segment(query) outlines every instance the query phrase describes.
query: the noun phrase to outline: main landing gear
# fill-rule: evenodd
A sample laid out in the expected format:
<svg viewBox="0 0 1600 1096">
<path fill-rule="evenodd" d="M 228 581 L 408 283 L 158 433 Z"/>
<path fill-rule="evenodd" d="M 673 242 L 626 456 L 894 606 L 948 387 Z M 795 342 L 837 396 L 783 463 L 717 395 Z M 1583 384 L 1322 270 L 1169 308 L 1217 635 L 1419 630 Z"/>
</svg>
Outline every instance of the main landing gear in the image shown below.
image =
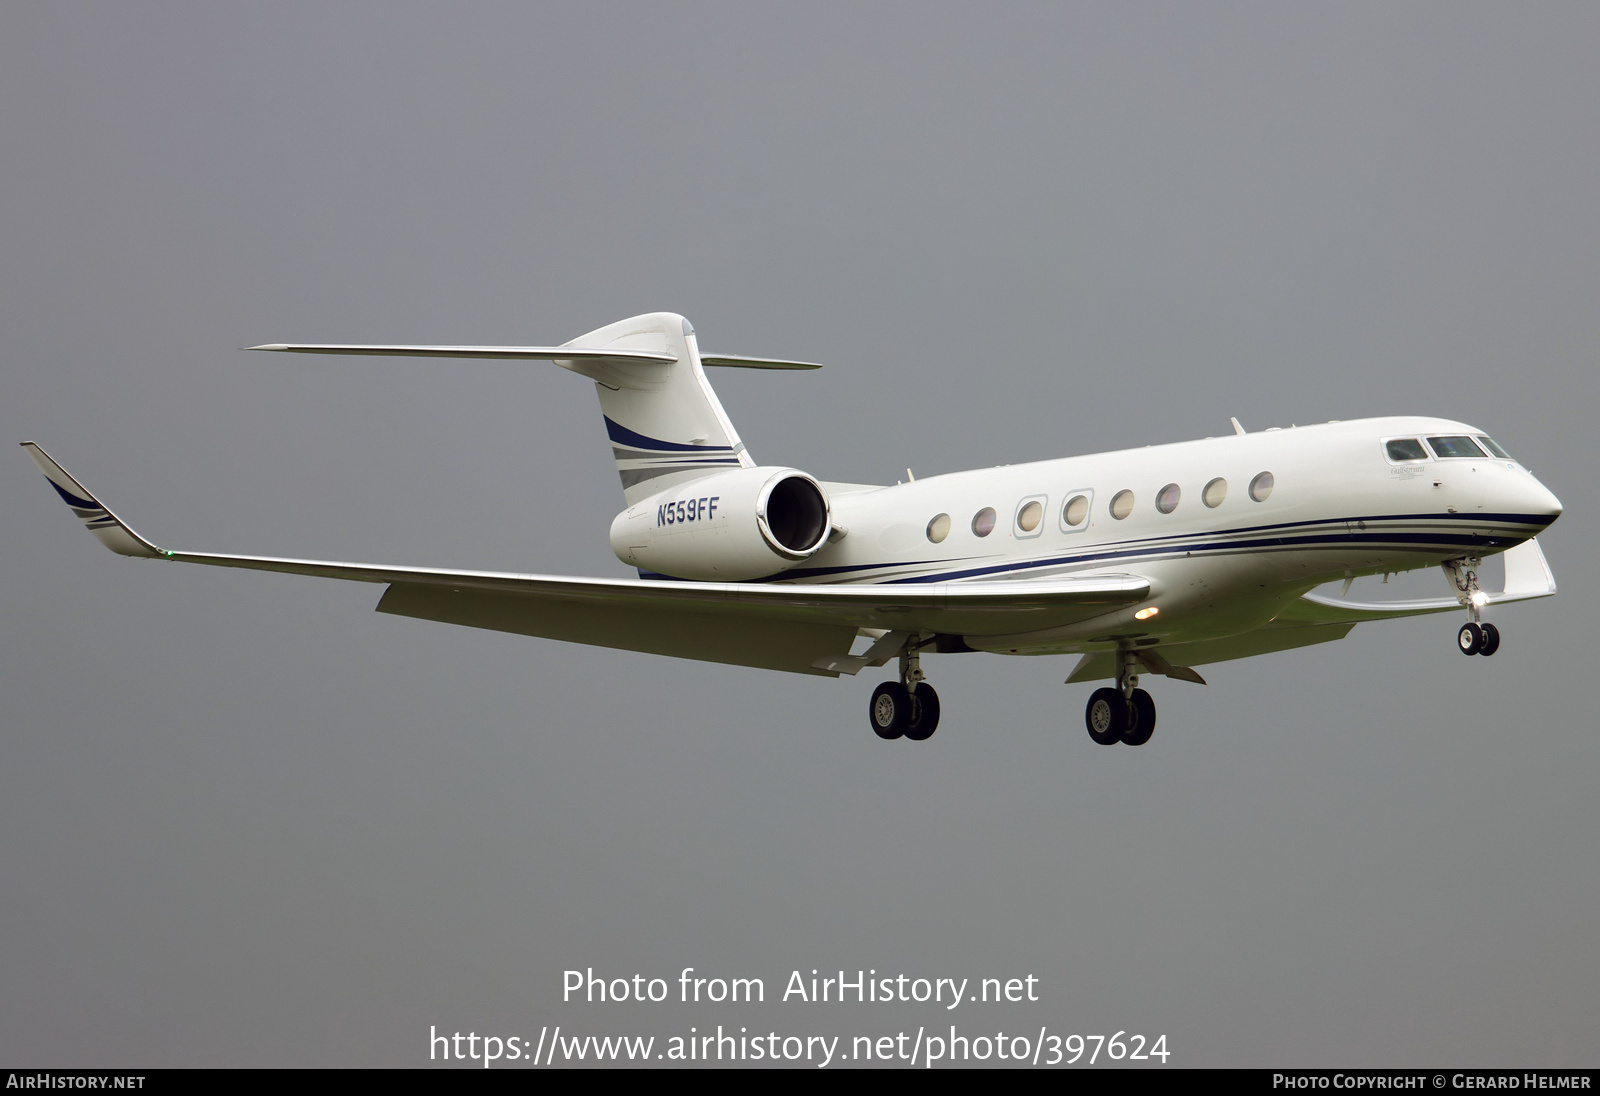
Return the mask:
<svg viewBox="0 0 1600 1096">
<path fill-rule="evenodd" d="M 1480 611 L 1487 599 L 1478 586 L 1477 569 L 1481 562 L 1480 557 L 1466 557 L 1442 563 L 1442 567 L 1456 592 L 1457 600 L 1470 612 L 1471 620 L 1458 631 L 1458 645 L 1463 654 L 1470 656 L 1474 655 L 1491 656 L 1498 650 L 1501 640 L 1499 632 L 1495 625 L 1481 622 Z"/>
<path fill-rule="evenodd" d="M 1086 726 L 1091 739 L 1098 744 L 1109 745 L 1120 742 L 1132 745 L 1141 745 L 1148 742 L 1153 733 L 1156 717 L 1154 702 L 1149 693 L 1137 687 L 1137 659 L 1133 651 L 1119 651 L 1120 661 L 1116 688 L 1100 688 L 1091 695 L 1085 713 Z"/>
<path fill-rule="evenodd" d="M 920 666 L 920 651 L 912 638 L 899 656 L 900 680 L 882 683 L 874 692 L 869 709 L 870 722 L 877 736 L 886 740 L 904 737 L 916 741 L 923 741 L 932 736 L 937 727 L 940 716 L 940 703 L 936 691 L 925 682 Z"/>
</svg>

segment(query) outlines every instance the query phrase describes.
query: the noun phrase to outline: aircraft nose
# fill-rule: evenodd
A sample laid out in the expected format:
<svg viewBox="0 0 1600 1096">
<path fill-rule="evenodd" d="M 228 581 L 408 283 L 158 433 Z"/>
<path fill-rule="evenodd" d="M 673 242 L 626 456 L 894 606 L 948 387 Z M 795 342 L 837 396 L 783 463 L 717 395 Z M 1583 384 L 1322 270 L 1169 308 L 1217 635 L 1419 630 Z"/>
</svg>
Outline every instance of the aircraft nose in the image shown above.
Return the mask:
<svg viewBox="0 0 1600 1096">
<path fill-rule="evenodd" d="M 1563 508 L 1559 499 L 1541 483 L 1530 476 L 1524 493 L 1527 512 L 1545 519 L 1545 525 L 1551 523 L 1562 514 Z"/>
</svg>

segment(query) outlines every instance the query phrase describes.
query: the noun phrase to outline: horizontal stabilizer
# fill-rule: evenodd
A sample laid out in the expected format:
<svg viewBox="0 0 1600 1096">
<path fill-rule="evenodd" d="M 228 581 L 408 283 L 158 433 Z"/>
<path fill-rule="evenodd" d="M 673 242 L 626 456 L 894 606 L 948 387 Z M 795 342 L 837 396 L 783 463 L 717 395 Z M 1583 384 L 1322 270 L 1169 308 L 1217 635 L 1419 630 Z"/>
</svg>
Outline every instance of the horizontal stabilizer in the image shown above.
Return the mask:
<svg viewBox="0 0 1600 1096">
<path fill-rule="evenodd" d="M 644 363 L 669 364 L 677 360 L 674 356 L 646 351 L 601 348 L 545 347 L 319 344 L 263 344 L 245 350 L 332 355 L 401 356 L 523 360 L 584 360 L 631 364 Z"/>
<path fill-rule="evenodd" d="M 732 367 L 775 370 L 813 370 L 822 368 L 821 364 L 777 359 L 738 356 L 701 354 L 701 361 L 704 366 Z"/>
<path fill-rule="evenodd" d="M 592 370 L 602 367 L 657 366 L 674 364 L 678 359 L 673 355 L 643 350 L 563 346 L 558 347 L 328 344 L 261 344 L 244 350 L 326 355 L 428 357 L 497 360 L 537 360 L 552 361 L 580 374 L 593 376 Z M 782 359 L 743 356 L 701 354 L 701 365 L 771 370 L 813 370 L 822 368 L 820 364 Z"/>
<path fill-rule="evenodd" d="M 650 350 L 564 346 L 560 347 L 517 347 L 325 344 L 264 344 L 246 349 L 312 354 L 343 355 L 438 357 L 501 360 L 546 360 L 615 389 L 653 389 L 663 382 L 665 369 L 680 360 L 674 355 Z"/>
</svg>

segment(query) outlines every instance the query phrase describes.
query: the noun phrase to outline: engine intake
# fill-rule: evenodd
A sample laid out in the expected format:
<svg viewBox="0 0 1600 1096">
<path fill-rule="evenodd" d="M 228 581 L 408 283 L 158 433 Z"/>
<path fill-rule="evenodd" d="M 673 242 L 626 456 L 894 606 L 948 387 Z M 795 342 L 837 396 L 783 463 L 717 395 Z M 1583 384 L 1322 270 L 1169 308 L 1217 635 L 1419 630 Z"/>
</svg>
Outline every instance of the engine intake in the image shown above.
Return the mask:
<svg viewBox="0 0 1600 1096">
<path fill-rule="evenodd" d="M 758 523 L 769 544 L 779 553 L 797 560 L 804 560 L 821 548 L 830 530 L 829 504 L 818 484 L 809 477 L 799 473 L 779 478 L 769 484 L 758 499 L 756 510 Z"/>
</svg>

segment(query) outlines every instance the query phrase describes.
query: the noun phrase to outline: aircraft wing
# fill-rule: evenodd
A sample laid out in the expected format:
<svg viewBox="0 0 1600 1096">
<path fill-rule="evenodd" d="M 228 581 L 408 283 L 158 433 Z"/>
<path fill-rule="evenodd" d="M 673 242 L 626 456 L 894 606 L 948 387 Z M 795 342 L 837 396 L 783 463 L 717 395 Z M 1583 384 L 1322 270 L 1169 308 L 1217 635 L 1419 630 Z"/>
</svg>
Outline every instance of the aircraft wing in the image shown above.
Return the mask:
<svg viewBox="0 0 1600 1096">
<path fill-rule="evenodd" d="M 141 536 L 31 441 L 22 445 L 61 496 L 102 544 L 121 555 L 388 584 L 376 609 L 381 612 L 540 637 L 710 661 L 829 676 L 855 672 L 868 663 L 848 652 L 860 629 L 907 633 L 1000 634 L 1063 626 L 1145 598 L 1150 590 L 1145 578 L 1120 573 L 1038 580 L 901 585 L 811 585 L 623 580 L 366 564 L 167 550 Z"/>
<path fill-rule="evenodd" d="M 1462 609 L 1462 605 L 1456 597 L 1399 600 L 1384 602 L 1358 602 L 1309 592 L 1278 615 L 1278 620 L 1311 623 L 1357 622 L 1436 613 Z M 1505 584 L 1500 592 L 1484 592 L 1483 605 L 1490 605 L 1550 596 L 1556 593 L 1557 587 L 1553 574 L 1536 540 L 1530 539 L 1504 552 Z"/>
</svg>

